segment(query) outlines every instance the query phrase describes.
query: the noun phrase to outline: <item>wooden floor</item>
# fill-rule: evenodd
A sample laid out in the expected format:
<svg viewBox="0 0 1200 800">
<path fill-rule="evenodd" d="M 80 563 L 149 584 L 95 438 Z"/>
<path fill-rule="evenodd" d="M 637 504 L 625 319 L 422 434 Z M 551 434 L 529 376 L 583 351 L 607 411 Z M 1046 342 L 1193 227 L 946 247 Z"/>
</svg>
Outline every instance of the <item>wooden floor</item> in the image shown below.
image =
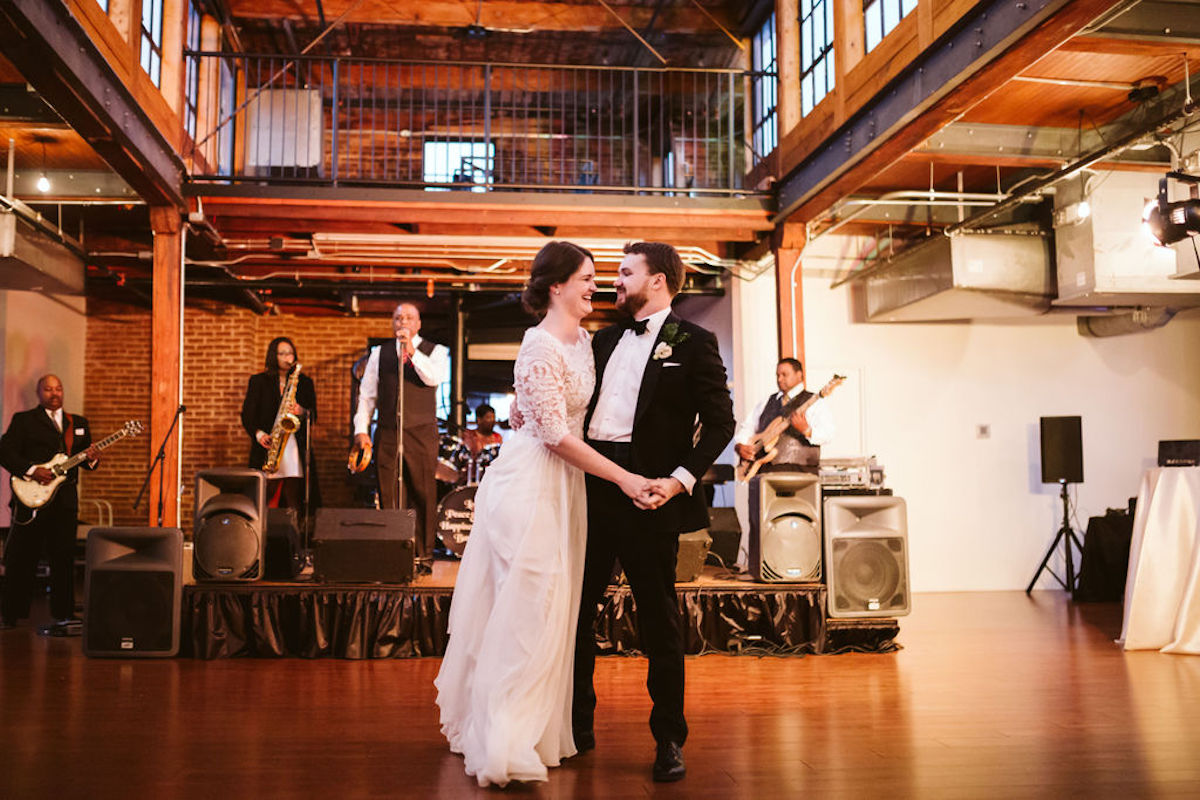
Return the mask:
<svg viewBox="0 0 1200 800">
<path fill-rule="evenodd" d="M 655 785 L 648 774 L 652 753 L 642 659 L 611 656 L 598 661 L 598 748 L 553 770 L 547 785 L 510 787 L 509 795 L 552 798 L 686 797 L 695 798 L 842 797 L 855 798 L 1200 797 L 1200 657 L 1123 652 L 1112 642 L 1120 627 L 1119 606 L 1073 606 L 1058 592 L 917 595 L 914 613 L 901 624 L 900 653 L 772 658 L 705 656 L 688 660 L 689 775 L 681 784 Z M 38 638 L 26 627 L 0 634 L 0 798 L 251 798 L 486 797 L 497 791 L 477 789 L 439 736 L 432 684 L 439 660 L 101 660 L 82 657 L 79 639 Z"/>
</svg>

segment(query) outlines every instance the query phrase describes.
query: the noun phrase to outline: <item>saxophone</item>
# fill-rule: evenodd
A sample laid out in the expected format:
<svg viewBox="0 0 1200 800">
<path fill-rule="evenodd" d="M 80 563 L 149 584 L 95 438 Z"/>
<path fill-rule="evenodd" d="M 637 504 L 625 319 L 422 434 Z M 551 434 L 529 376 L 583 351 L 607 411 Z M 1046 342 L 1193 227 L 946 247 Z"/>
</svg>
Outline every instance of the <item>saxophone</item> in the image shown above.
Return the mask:
<svg viewBox="0 0 1200 800">
<path fill-rule="evenodd" d="M 297 388 L 301 365 L 296 364 L 288 378 L 277 413 L 270 434 L 271 439 L 263 469 L 264 473 L 273 473 L 278 470 L 279 462 L 288 438 L 299 428 L 300 422 L 299 418 L 289 410 L 293 404 Z"/>
</svg>

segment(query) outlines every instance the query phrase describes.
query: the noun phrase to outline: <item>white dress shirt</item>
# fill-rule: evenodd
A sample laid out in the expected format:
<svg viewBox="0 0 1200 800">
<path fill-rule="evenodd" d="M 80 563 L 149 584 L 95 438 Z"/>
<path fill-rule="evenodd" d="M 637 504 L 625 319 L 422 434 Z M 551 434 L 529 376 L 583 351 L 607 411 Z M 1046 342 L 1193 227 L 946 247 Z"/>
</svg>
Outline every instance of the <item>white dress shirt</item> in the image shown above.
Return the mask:
<svg viewBox="0 0 1200 800">
<path fill-rule="evenodd" d="M 44 410 L 58 430 L 61 432 L 63 431 L 63 412 L 62 408 L 55 410 L 44 408 Z"/>
<path fill-rule="evenodd" d="M 805 416 L 811 427 L 811 433 L 807 438 L 812 445 L 820 446 L 829 442 L 834 437 L 835 429 L 830 409 L 823 398 L 818 398 L 806 411 Z M 735 434 L 735 443 L 747 444 L 758 431 L 758 422 L 767 403 L 773 398 L 779 397 L 781 393 L 777 392 L 766 397 L 755 406 L 751 413 L 744 418 Z M 791 389 L 782 400 L 785 405 L 805 389 L 805 384 L 801 382 Z"/>
<path fill-rule="evenodd" d="M 647 322 L 647 330 L 640 335 L 629 329 L 624 331 L 606 364 L 600 391 L 587 433 L 589 438 L 596 441 L 627 442 L 631 440 L 638 398 L 644 373 L 659 333 L 670 311 L 668 307 L 644 318 Z M 672 474 L 690 494 L 697 480 L 684 467 L 677 467 Z"/>
<path fill-rule="evenodd" d="M 379 345 L 371 349 L 360 385 L 358 404 L 354 419 L 354 434 L 369 433 L 369 426 L 376 407 L 378 383 Z M 411 340 L 414 348 L 411 363 L 418 376 L 425 385 L 435 387 L 447 380 L 449 373 L 449 349 L 442 345 L 436 345 L 428 356 L 418 348 L 423 340 L 419 335 L 414 335 Z M 399 358 L 403 361 L 403 355 L 399 341 L 396 340 L 394 345 Z"/>
</svg>

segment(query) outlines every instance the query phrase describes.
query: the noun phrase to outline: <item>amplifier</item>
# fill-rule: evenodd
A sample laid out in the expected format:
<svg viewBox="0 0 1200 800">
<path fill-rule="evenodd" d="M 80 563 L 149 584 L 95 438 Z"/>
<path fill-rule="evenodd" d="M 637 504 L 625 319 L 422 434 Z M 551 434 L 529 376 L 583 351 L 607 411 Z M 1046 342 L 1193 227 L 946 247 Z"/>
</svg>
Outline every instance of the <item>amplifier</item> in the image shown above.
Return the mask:
<svg viewBox="0 0 1200 800">
<path fill-rule="evenodd" d="M 1158 457 L 1157 462 L 1159 467 L 1183 467 L 1200 466 L 1200 440 L 1165 440 L 1158 443 Z"/>
<path fill-rule="evenodd" d="M 875 462 L 875 457 L 865 458 L 821 459 L 819 469 L 819 479 L 822 487 L 843 487 L 873 489 L 881 488 L 884 482 L 884 469 Z"/>
<path fill-rule="evenodd" d="M 320 508 L 317 513 L 314 534 L 314 575 L 318 581 L 407 583 L 413 578 L 415 550 L 415 513 L 412 509 L 395 510 Z"/>
</svg>

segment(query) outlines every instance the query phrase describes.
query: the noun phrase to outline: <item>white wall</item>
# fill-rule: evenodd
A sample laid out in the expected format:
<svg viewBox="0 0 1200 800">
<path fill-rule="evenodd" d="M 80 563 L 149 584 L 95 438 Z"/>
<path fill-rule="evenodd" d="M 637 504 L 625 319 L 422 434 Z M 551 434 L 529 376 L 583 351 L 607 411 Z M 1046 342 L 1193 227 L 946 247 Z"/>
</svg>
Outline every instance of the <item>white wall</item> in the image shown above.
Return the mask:
<svg viewBox="0 0 1200 800">
<path fill-rule="evenodd" d="M 849 286 L 831 290 L 832 275 L 851 266 L 840 254 L 856 251 L 855 243 L 836 235 L 812 243 L 804 256 L 804 316 L 809 388 L 819 386 L 835 369 L 851 379 L 830 398 L 839 433 L 822 455 L 876 455 L 887 471 L 887 484 L 907 500 L 912 583 L 915 591 L 1023 589 L 1032 577 L 1060 522 L 1059 486 L 1040 484 L 1039 417 L 1076 414 L 1082 417 L 1085 483 L 1072 488 L 1079 530 L 1086 527 L 1088 517 L 1125 504 L 1136 493 L 1143 470 L 1154 466 L 1159 439 L 1200 438 L 1200 313 L 1186 311 L 1161 330 L 1113 338 L 1085 338 L 1077 333 L 1074 316 L 1055 314 L 1012 323 L 932 323 L 876 324 L 855 322 L 854 300 Z M 1039 588 L 1056 588 L 1053 579 L 1043 575 Z M 990 438 L 980 438 L 978 425 L 990 425 Z"/>
<path fill-rule="evenodd" d="M 38 292 L 0 290 L 0 372 L 3 376 L 3 388 L 0 392 L 0 418 L 6 430 L 13 413 L 37 405 L 35 384 L 38 378 L 47 373 L 57 374 L 64 384 L 66 409 L 74 413 L 83 413 L 86 324 L 85 302 L 82 297 L 51 295 Z M 7 476 L 0 483 L 0 525 L 8 525 L 10 514 L 8 503 L 10 491 Z"/>
</svg>

